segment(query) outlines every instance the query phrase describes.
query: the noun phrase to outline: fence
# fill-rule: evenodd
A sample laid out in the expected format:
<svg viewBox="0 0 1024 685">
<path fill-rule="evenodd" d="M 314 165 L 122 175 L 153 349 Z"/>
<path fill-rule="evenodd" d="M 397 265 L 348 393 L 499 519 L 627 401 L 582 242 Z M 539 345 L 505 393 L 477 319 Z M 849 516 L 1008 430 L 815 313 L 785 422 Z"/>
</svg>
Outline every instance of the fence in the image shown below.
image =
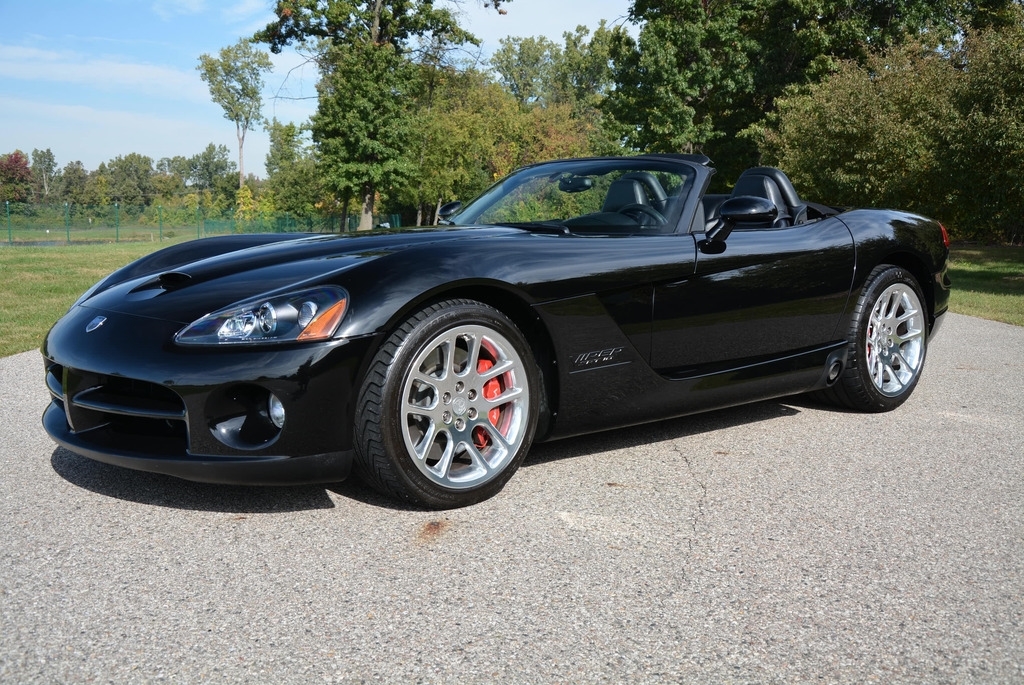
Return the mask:
<svg viewBox="0 0 1024 685">
<path fill-rule="evenodd" d="M 236 219 L 231 211 L 220 212 L 202 207 L 191 208 L 152 206 L 123 206 L 118 203 L 99 206 L 89 206 L 70 204 L 50 205 L 4 202 L 2 226 L 7 244 L 43 245 L 114 242 L 155 242 L 167 239 L 196 238 L 233 233 L 278 233 L 297 232 L 336 233 L 356 231 L 359 216 L 297 216 L 286 213 L 276 213 L 249 220 Z M 400 227 L 400 214 L 375 217 L 374 226 L 385 223 L 391 227 Z"/>
</svg>

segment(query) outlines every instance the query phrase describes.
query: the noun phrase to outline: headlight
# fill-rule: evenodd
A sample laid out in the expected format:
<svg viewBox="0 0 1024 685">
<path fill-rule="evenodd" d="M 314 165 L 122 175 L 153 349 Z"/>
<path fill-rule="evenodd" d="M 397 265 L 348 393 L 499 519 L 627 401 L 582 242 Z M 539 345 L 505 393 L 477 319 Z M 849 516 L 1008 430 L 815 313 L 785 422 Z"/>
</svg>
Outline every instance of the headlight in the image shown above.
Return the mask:
<svg viewBox="0 0 1024 685">
<path fill-rule="evenodd" d="M 305 290 L 291 294 L 257 298 L 239 303 L 204 316 L 179 332 L 175 337 L 176 342 L 188 345 L 211 345 L 241 343 L 305 342 L 328 339 L 335 333 L 347 309 L 347 294 L 341 288 L 330 286 Z"/>
</svg>

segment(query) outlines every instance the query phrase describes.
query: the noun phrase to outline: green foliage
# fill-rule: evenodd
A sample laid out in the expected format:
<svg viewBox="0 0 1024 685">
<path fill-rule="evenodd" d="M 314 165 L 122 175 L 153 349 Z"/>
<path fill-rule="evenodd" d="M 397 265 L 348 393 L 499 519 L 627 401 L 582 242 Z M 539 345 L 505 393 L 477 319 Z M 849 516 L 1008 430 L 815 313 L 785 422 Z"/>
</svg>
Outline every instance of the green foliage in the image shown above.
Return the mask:
<svg viewBox="0 0 1024 685">
<path fill-rule="evenodd" d="M 118 156 L 109 162 L 109 181 L 108 198 L 125 205 L 144 205 L 153 194 L 152 172 L 152 159 L 134 152 L 124 156 Z"/>
<path fill-rule="evenodd" d="M 250 41 L 243 39 L 236 44 L 221 49 L 217 58 L 204 54 L 200 56 L 197 68 L 203 80 L 208 84 L 213 101 L 223 107 L 225 118 L 235 123 L 239 149 L 239 188 L 244 183 L 244 167 L 243 148 L 246 133 L 261 121 L 263 74 L 273 68 L 267 54 L 253 47 Z"/>
<path fill-rule="evenodd" d="M 313 214 L 319 198 L 317 173 L 314 158 L 304 138 L 306 131 L 292 123 L 283 124 L 274 119 L 268 124 L 267 129 L 270 139 L 270 147 L 265 164 L 268 176 L 266 183 L 266 194 L 272 198 L 275 209 L 301 216 Z"/>
<path fill-rule="evenodd" d="M 624 33 L 617 34 L 611 46 L 616 87 L 605 102 L 604 108 L 621 126 L 621 135 L 627 148 L 639 151 L 693 151 L 723 133 L 716 124 L 716 112 L 728 109 L 737 94 L 749 91 L 752 82 L 747 60 L 753 43 L 740 29 L 740 23 L 749 10 L 748 3 L 727 1 L 710 3 L 699 0 L 635 0 L 630 16 L 634 21 L 643 22 L 638 41 Z"/>
<path fill-rule="evenodd" d="M 863 68 L 852 61 L 841 64 L 838 71 L 810 93 L 779 100 L 778 129 L 766 131 L 761 148 L 769 162 L 786 170 L 804 195 L 839 205 L 900 207 L 936 215 L 941 208 L 943 155 L 938 145 L 937 126 L 950 116 L 950 90 L 955 74 L 950 64 L 937 53 L 914 44 L 893 49 L 884 55 L 871 55 Z"/>
<path fill-rule="evenodd" d="M 413 171 L 407 155 L 412 118 L 408 98 L 415 72 L 413 66 L 390 44 L 376 46 L 365 42 L 331 48 L 330 65 L 318 84 L 319 106 L 312 120 L 313 139 L 317 146 L 321 177 L 329 191 L 342 198 L 357 197 L 361 208 L 360 230 L 372 229 L 372 217 L 377 191 L 404 182 Z"/>
<path fill-rule="evenodd" d="M 470 34 L 460 28 L 452 11 L 442 7 L 435 7 L 432 0 L 380 0 L 357 2 L 349 0 L 278 0 L 275 9 L 276 20 L 254 35 L 255 41 L 269 44 L 272 51 L 277 54 L 287 45 L 294 44 L 338 46 L 366 43 L 376 46 L 390 45 L 397 51 L 404 51 L 411 39 L 430 34 L 448 43 L 458 44 L 475 41 Z M 500 1 L 487 3 L 497 8 Z"/>
<path fill-rule="evenodd" d="M 555 81 L 556 66 L 562 57 L 561 49 L 554 43 L 543 37 L 508 37 L 500 40 L 499 47 L 491 57 L 491 66 L 498 73 L 501 83 L 523 107 L 551 104 L 560 100 Z"/>
<path fill-rule="evenodd" d="M 970 33 L 954 59 L 963 66 L 956 81 L 953 98 L 957 116 L 946 120 L 943 135 L 944 158 L 949 166 L 949 219 L 960 237 L 987 240 L 1008 240 L 1014 234 L 1024 233 L 1024 11 L 1018 11 L 1016 22 Z"/>
<path fill-rule="evenodd" d="M 315 48 L 321 72 L 318 109 L 312 120 L 312 136 L 317 148 L 320 177 L 326 190 L 334 195 L 335 203 L 346 213 L 350 199 L 356 196 L 360 209 L 359 229 L 370 229 L 377 195 L 403 184 L 414 170 L 409 147 L 414 112 L 410 99 L 418 72 L 409 56 L 412 39 L 429 39 L 437 48 L 476 41 L 460 27 L 450 9 L 435 6 L 432 0 L 378 0 L 363 2 L 344 0 L 279 0 L 276 6 L 276 20 L 254 36 L 257 41 L 269 43 L 274 53 L 291 43 Z"/>
<path fill-rule="evenodd" d="M 44 150 L 33 149 L 31 156 L 32 160 L 31 168 L 33 183 L 33 194 L 35 201 L 46 202 L 50 200 L 50 193 L 55 190 L 54 186 L 59 174 L 59 169 L 53 152 L 48 148 Z"/>
<path fill-rule="evenodd" d="M 777 115 L 757 134 L 767 161 L 785 169 L 804 194 L 833 204 L 898 207 L 918 211 L 944 220 L 955 239 L 1002 241 L 1024 231 L 1024 80 L 1024 12 L 1016 23 L 971 32 L 955 51 L 940 52 L 923 45 L 907 44 L 868 57 L 862 66 L 852 61 L 841 63 L 836 73 L 808 92 L 779 99 Z"/>
<path fill-rule="evenodd" d="M 59 196 L 61 201 L 73 204 L 86 204 L 86 188 L 89 176 L 81 161 L 75 161 L 67 163 L 60 174 L 60 187 Z"/>
</svg>

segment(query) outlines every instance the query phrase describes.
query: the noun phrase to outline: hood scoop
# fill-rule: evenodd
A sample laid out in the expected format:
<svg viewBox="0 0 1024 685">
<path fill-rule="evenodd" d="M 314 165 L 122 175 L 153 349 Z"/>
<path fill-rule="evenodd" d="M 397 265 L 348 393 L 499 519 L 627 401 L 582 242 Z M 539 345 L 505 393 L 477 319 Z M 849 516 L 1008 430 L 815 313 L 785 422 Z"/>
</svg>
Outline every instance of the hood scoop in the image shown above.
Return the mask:
<svg viewBox="0 0 1024 685">
<path fill-rule="evenodd" d="M 192 281 L 192 276 L 188 273 L 176 271 L 162 273 L 158 278 L 159 285 L 166 290 L 172 290 L 186 286 Z"/>
<path fill-rule="evenodd" d="M 144 295 L 147 297 L 152 297 L 157 295 L 161 292 L 173 291 L 189 285 L 193 280 L 191 275 L 183 272 L 173 271 L 163 273 L 155 278 L 147 280 L 134 288 L 130 291 L 129 295 Z"/>
</svg>

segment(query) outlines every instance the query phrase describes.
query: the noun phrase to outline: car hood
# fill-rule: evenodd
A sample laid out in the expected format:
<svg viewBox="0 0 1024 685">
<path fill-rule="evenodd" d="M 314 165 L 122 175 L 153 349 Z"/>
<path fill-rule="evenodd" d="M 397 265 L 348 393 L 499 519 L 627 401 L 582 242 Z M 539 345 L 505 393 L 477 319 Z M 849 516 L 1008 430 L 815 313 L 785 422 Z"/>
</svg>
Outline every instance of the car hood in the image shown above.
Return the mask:
<svg viewBox="0 0 1024 685">
<path fill-rule="evenodd" d="M 106 311 L 187 324 L 209 313 L 243 300 L 328 283 L 343 284 L 343 274 L 361 264 L 420 245 L 455 240 L 471 240 L 488 236 L 522 234 L 519 230 L 499 227 L 423 229 L 359 235 L 310 236 L 240 249 L 148 273 L 108 286 L 103 286 L 81 299 L 79 306 Z"/>
</svg>

